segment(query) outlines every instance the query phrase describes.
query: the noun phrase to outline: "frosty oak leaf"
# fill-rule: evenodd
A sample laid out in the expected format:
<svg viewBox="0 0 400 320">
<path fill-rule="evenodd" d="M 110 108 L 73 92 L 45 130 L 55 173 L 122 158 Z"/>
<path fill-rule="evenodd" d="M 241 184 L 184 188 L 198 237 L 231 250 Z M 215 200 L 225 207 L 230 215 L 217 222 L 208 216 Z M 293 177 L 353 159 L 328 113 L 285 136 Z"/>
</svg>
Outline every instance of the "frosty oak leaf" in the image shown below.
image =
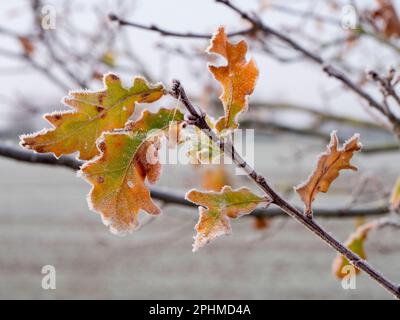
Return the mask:
<svg viewBox="0 0 400 320">
<path fill-rule="evenodd" d="M 150 196 L 150 192 L 145 183 L 146 178 L 150 183 L 155 183 L 159 178 L 161 166 L 157 160 L 159 143 L 159 138 L 167 133 L 170 125 L 174 122 L 179 122 L 183 121 L 183 115 L 179 110 L 162 108 L 156 114 L 145 110 L 137 121 L 127 123 L 125 130 L 104 133 L 98 143 L 100 155 L 82 166 L 80 174 L 93 186 L 87 198 L 91 209 L 101 214 L 104 223 L 110 226 L 110 230 L 115 233 L 124 233 L 138 227 L 137 215 L 141 209 L 150 214 L 156 215 L 160 213 L 160 209 L 155 205 Z"/>
<path fill-rule="evenodd" d="M 344 144 L 342 148 L 338 149 L 338 140 L 335 130 L 331 134 L 331 140 L 326 152 L 319 157 L 315 170 L 305 182 L 295 187 L 295 190 L 298 194 L 305 205 L 305 211 L 308 215 L 312 215 L 312 203 L 319 192 L 327 193 L 331 184 L 339 175 L 339 171 L 346 169 L 357 170 L 357 168 L 349 163 L 354 153 L 361 150 L 362 146 L 359 140 L 359 134 L 355 135 Z"/>
<path fill-rule="evenodd" d="M 242 188 L 234 190 L 229 186 L 224 186 L 220 192 L 204 192 L 193 189 L 188 192 L 185 197 L 188 200 L 199 205 L 199 220 L 195 228 L 197 232 L 193 246 L 193 251 L 196 251 L 203 246 L 219 236 L 231 233 L 230 219 L 237 218 L 254 210 L 260 203 L 269 204 L 269 199 L 256 195 L 247 188 Z"/>
<path fill-rule="evenodd" d="M 55 127 L 51 129 L 45 129 L 34 134 L 21 136 L 21 145 L 27 149 L 31 149 L 39 153 L 53 152 L 58 157 L 64 154 L 69 154 L 79 151 L 79 158 L 83 160 L 89 160 L 98 154 L 95 141 L 101 136 L 102 132 L 124 127 L 127 120 L 134 113 L 135 103 L 149 103 L 158 100 L 164 93 L 164 88 L 161 84 L 153 85 L 149 85 L 145 79 L 141 77 L 135 77 L 133 84 L 130 88 L 124 88 L 119 78 L 113 74 L 106 74 L 103 79 L 105 88 L 99 91 L 71 91 L 67 97 L 63 101 L 65 105 L 70 107 L 75 110 L 50 113 L 43 117 Z"/>
<path fill-rule="evenodd" d="M 211 40 L 211 44 L 208 48 L 206 52 L 218 54 L 226 59 L 227 65 L 221 66 L 209 65 L 209 69 L 213 76 L 223 86 L 223 91 L 220 97 L 224 107 L 225 113 L 223 117 L 219 118 L 216 124 L 216 129 L 221 132 L 223 129 L 238 128 L 237 118 L 238 114 L 246 110 L 247 106 L 247 96 L 253 92 L 258 75 L 258 70 L 254 60 L 246 61 L 247 45 L 243 40 L 235 44 L 230 43 L 223 27 L 220 27 Z"/>
</svg>

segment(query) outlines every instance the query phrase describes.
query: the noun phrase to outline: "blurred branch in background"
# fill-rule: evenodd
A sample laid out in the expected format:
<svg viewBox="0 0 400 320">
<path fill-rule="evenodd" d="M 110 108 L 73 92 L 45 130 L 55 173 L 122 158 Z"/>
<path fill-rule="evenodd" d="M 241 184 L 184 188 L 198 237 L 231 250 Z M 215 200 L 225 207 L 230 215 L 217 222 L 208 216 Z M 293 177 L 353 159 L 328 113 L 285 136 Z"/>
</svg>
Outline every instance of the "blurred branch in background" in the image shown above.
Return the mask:
<svg viewBox="0 0 400 320">
<path fill-rule="evenodd" d="M 202 39 L 209 40 L 212 36 L 212 34 L 201 33 L 185 32 L 180 32 L 168 30 L 159 27 L 153 24 L 151 25 L 145 25 L 133 22 L 130 22 L 121 18 L 113 13 L 109 13 L 108 18 L 112 21 L 116 21 L 119 25 L 123 26 L 127 26 L 134 27 L 138 29 L 156 32 L 163 36 L 170 37 L 186 38 Z M 247 28 L 240 31 L 229 33 L 227 37 L 241 36 L 251 34 L 256 30 L 253 28 Z"/>
<path fill-rule="evenodd" d="M 68 169 L 78 170 L 83 163 L 82 162 L 71 157 L 67 157 L 63 156 L 58 159 L 49 154 L 37 154 L 29 151 L 23 150 L 13 146 L 7 145 L 0 145 L 0 156 L 7 158 L 32 164 L 42 164 L 70 168 Z M 390 212 L 389 204 L 374 207 L 342 208 L 334 208 L 330 209 L 324 208 L 315 208 L 315 215 L 324 218 L 348 218 L 364 216 L 371 216 L 384 215 Z M 184 196 L 176 192 L 163 190 L 155 187 L 150 187 L 151 194 L 154 198 L 169 204 L 175 204 L 192 207 L 196 207 L 196 205 L 189 201 L 185 200 Z M 265 209 L 259 208 L 252 212 L 252 215 L 268 217 L 288 217 L 278 208 L 273 208 Z"/>
</svg>

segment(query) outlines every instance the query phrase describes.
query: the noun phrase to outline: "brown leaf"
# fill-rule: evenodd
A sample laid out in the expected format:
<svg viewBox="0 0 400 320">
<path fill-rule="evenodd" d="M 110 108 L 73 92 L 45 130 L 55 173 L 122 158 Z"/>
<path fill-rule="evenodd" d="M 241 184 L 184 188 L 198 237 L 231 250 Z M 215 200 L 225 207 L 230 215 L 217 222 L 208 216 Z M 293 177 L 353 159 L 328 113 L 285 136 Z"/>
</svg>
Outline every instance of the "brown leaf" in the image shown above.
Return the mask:
<svg viewBox="0 0 400 320">
<path fill-rule="evenodd" d="M 215 79 L 220 83 L 223 88 L 223 92 L 220 98 L 223 103 L 225 112 L 225 116 L 220 118 L 217 122 L 216 128 L 219 132 L 225 129 L 233 129 L 238 127 L 237 118 L 238 114 L 246 110 L 247 106 L 247 96 L 253 92 L 258 75 L 258 70 L 254 60 L 246 61 L 247 45 L 243 40 L 235 44 L 230 43 L 223 27 L 220 27 L 217 32 L 213 37 L 207 52 L 218 54 L 226 59 L 228 65 L 222 66 L 209 65 L 209 69 Z"/>
<path fill-rule="evenodd" d="M 376 27 L 378 27 L 385 37 L 389 38 L 394 37 L 400 37 L 400 20 L 397 13 L 395 8 L 391 0 L 375 0 L 378 4 L 378 9 L 373 12 L 371 16 L 374 22 L 376 22 Z M 383 25 L 379 28 L 379 23 Z"/>
<path fill-rule="evenodd" d="M 362 146 L 359 140 L 359 135 L 355 134 L 352 138 L 345 143 L 342 148 L 338 149 L 338 140 L 335 130 L 331 134 L 331 140 L 326 152 L 319 157 L 316 168 L 309 178 L 303 183 L 295 187 L 295 190 L 299 195 L 305 205 L 305 210 L 306 214 L 311 215 L 312 213 L 312 204 L 318 192 L 326 193 L 328 191 L 331 184 L 339 175 L 339 171 L 344 169 L 357 170 L 355 166 L 351 165 L 350 161 L 354 153 L 360 150 Z"/>
</svg>

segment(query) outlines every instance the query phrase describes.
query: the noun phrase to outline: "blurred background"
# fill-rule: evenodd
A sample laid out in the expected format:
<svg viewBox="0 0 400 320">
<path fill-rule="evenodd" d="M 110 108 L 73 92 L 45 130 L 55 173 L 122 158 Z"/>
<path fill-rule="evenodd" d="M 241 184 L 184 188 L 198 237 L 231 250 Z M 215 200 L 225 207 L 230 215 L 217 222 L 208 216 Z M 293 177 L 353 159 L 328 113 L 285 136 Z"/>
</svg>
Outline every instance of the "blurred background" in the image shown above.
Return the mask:
<svg viewBox="0 0 400 320">
<path fill-rule="evenodd" d="M 0 298 L 71 299 L 338 299 L 385 299 L 391 297 L 364 274 L 358 276 L 356 290 L 344 290 L 331 271 L 335 253 L 302 226 L 282 215 L 257 218 L 250 216 L 232 223 L 234 234 L 217 240 L 197 253 L 190 252 L 198 210 L 160 201 L 164 214 L 155 220 L 143 215 L 141 230 L 123 237 L 112 235 L 102 223 L 99 216 L 88 209 L 85 196 L 91 187 L 68 168 L 15 161 L 8 150 L 21 150 L 18 144 L 20 134 L 32 132 L 51 126 L 42 118 L 43 113 L 67 109 L 60 101 L 73 88 L 101 89 L 102 73 L 115 72 L 128 84 L 139 74 L 154 82 L 161 81 L 169 87 L 172 78 L 181 80 L 191 98 L 211 115 L 218 117 L 223 111 L 218 99 L 220 87 L 207 70 L 207 62 L 224 63 L 204 53 L 209 43 L 206 37 L 185 37 L 188 32 L 209 36 L 222 24 L 228 32 L 244 30 L 250 25 L 228 7 L 211 0 L 61 1 L 17 0 L 0 4 Z M 378 218 L 397 221 L 398 216 L 389 205 L 389 199 L 399 173 L 399 127 L 387 114 L 398 120 L 400 107 L 378 79 L 388 80 L 395 90 L 400 59 L 400 2 L 384 0 L 343 1 L 325 0 L 235 0 L 234 4 L 246 12 L 254 12 L 264 22 L 346 73 L 353 83 L 385 106 L 390 112 L 380 113 L 336 79 L 328 77 L 322 68 L 277 38 L 255 31 L 232 39 L 246 39 L 260 72 L 255 92 L 249 99 L 249 111 L 241 117 L 242 128 L 256 128 L 255 168 L 266 176 L 278 190 L 294 203 L 302 206 L 292 187 L 305 179 L 314 167 L 316 156 L 323 151 L 334 128 L 342 142 L 359 132 L 365 149 L 352 160 L 359 168 L 358 172 L 343 172 L 328 194 L 320 195 L 315 202 L 317 220 L 343 242 L 359 225 Z M 228 183 L 233 186 L 251 185 L 244 176 L 234 176 L 234 167 L 166 165 L 157 189 L 182 195 L 192 187 L 215 190 Z M 400 282 L 399 263 L 400 238 L 398 225 L 372 231 L 366 244 L 367 259 L 389 278 Z M 41 285 L 43 265 L 53 265 L 57 272 L 57 290 L 44 290 Z M 108 19 L 110 12 L 136 25 L 126 27 Z M 175 106 L 176 102 L 164 97 L 157 106 Z M 137 117 L 142 109 L 140 105 L 133 116 Z M 169 37 L 168 32 L 182 34 Z M 49 28 L 43 28 L 44 18 Z"/>
</svg>

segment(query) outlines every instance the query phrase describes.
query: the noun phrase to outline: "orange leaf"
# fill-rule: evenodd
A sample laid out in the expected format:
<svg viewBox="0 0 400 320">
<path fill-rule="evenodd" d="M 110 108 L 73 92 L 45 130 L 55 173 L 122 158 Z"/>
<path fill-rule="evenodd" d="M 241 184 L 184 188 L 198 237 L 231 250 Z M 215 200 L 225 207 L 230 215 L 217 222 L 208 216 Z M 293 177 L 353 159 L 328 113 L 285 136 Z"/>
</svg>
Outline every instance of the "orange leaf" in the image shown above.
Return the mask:
<svg viewBox="0 0 400 320">
<path fill-rule="evenodd" d="M 102 132 L 124 127 L 127 120 L 133 114 L 136 103 L 149 103 L 158 100 L 164 93 L 164 89 L 162 85 L 150 86 L 144 78 L 139 77 L 135 78 L 132 87 L 128 88 L 123 87 L 119 78 L 113 74 L 104 75 L 104 89 L 96 92 L 88 91 L 70 91 L 69 96 L 64 99 L 64 104 L 74 109 L 73 111 L 55 112 L 44 116 L 46 120 L 52 124 L 55 128 L 43 130 L 34 134 L 21 136 L 21 145 L 27 149 L 31 149 L 39 153 L 53 152 L 57 158 L 63 154 L 68 154 L 79 151 L 79 158 L 85 160 L 89 160 L 98 154 L 95 142 L 101 136 Z"/>
<path fill-rule="evenodd" d="M 318 192 L 326 193 L 328 191 L 331 184 L 339 175 L 339 171 L 345 169 L 358 170 L 355 166 L 351 165 L 350 161 L 353 156 L 354 152 L 360 151 L 362 146 L 359 140 L 359 135 L 355 134 L 351 139 L 346 142 L 341 149 L 338 149 L 338 139 L 335 131 L 333 131 L 331 135 L 331 140 L 326 152 L 319 157 L 316 168 L 309 178 L 303 183 L 295 187 L 295 190 L 299 195 L 305 205 L 305 212 L 310 215 L 312 214 L 312 204 Z"/>
<path fill-rule="evenodd" d="M 194 189 L 189 191 L 184 198 L 199 205 L 199 211 L 200 217 L 195 229 L 197 233 L 193 247 L 194 252 L 217 237 L 221 235 L 231 234 L 231 229 L 229 220 L 251 212 L 261 203 L 269 203 L 268 199 L 255 195 L 247 188 L 242 188 L 234 190 L 229 186 L 224 186 L 220 192 L 202 192 Z"/>
<path fill-rule="evenodd" d="M 234 128 L 238 128 L 237 117 L 238 114 L 246 110 L 247 106 L 247 96 L 253 92 L 258 75 L 258 70 L 253 59 L 246 61 L 247 45 L 243 40 L 235 44 L 229 42 L 223 27 L 220 27 L 211 40 L 211 44 L 208 48 L 206 52 L 218 54 L 226 59 L 228 65 L 222 66 L 218 66 L 210 65 L 209 68 L 215 79 L 220 82 L 223 89 L 222 95 L 220 97 L 224 107 L 225 112 L 225 116 L 220 118 L 216 125 L 216 129 L 221 132 L 223 129 Z"/>
<path fill-rule="evenodd" d="M 156 215 L 160 213 L 160 209 L 153 203 L 148 189 L 145 184 L 146 179 L 151 183 L 155 183 L 159 178 L 161 166 L 158 160 L 159 136 L 167 133 L 170 123 L 183 120 L 183 114 L 177 110 L 171 110 L 162 108 L 156 114 L 145 110 L 142 114 L 141 118 L 134 122 L 129 122 L 125 130 L 108 133 L 104 133 L 100 139 L 98 147 L 101 152 L 99 156 L 88 162 L 82 167 L 80 173 L 92 186 L 88 199 L 91 209 L 101 214 L 104 223 L 110 226 L 110 230 L 115 233 L 123 233 L 137 228 L 139 224 L 137 217 L 140 210 Z"/>
</svg>

